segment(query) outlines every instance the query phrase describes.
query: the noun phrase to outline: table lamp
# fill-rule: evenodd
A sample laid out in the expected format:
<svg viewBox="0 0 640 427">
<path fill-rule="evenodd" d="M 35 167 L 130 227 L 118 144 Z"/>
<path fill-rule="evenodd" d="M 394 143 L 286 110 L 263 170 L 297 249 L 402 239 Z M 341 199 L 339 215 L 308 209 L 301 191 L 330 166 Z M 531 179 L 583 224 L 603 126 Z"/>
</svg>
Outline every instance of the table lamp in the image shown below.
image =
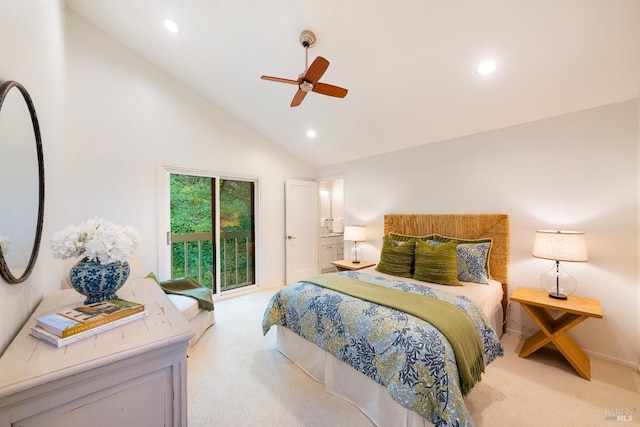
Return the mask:
<svg viewBox="0 0 640 427">
<path fill-rule="evenodd" d="M 533 251 L 533 256 L 544 259 L 554 260 L 555 264 L 552 269 L 540 276 L 540 283 L 541 287 L 549 292 L 549 297 L 564 300 L 576 290 L 577 284 L 576 279 L 565 272 L 560 266 L 560 261 L 581 262 L 586 262 L 588 259 L 585 236 L 584 232 L 570 231 L 538 230 L 535 236 Z"/>
<path fill-rule="evenodd" d="M 354 251 L 353 263 L 356 264 L 360 263 L 359 256 L 359 249 L 356 243 L 366 241 L 366 227 L 358 225 L 344 226 L 344 240 L 354 242 L 353 253 Z"/>
</svg>

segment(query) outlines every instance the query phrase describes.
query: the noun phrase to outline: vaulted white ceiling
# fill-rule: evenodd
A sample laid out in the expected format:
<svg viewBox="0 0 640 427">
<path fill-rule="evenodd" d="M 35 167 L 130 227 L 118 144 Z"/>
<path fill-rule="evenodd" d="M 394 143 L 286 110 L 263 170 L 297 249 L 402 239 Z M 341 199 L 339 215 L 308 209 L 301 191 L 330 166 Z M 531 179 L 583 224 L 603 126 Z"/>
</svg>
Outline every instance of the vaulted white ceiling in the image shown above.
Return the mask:
<svg viewBox="0 0 640 427">
<path fill-rule="evenodd" d="M 396 0 L 66 0 L 69 8 L 103 31 L 198 92 L 263 135 L 315 166 L 320 166 L 528 122 L 639 97 L 640 91 L 640 1 L 636 0 Z M 310 93 L 299 107 L 289 108 L 296 86 L 260 80 L 262 74 L 294 79 L 304 70 L 304 51 L 299 41 L 301 30 L 313 30 L 318 40 L 309 52 L 310 62 L 318 55 L 329 59 L 330 66 L 320 81 L 349 89 L 347 97 L 341 99 Z M 489 76 L 479 76 L 474 68 L 485 57 L 497 60 L 497 70 Z M 180 34 L 170 34 L 163 26 L 163 18 L 172 18 L 180 27 Z M 306 135 L 307 129 L 315 129 L 317 136 L 310 140 Z"/>
</svg>

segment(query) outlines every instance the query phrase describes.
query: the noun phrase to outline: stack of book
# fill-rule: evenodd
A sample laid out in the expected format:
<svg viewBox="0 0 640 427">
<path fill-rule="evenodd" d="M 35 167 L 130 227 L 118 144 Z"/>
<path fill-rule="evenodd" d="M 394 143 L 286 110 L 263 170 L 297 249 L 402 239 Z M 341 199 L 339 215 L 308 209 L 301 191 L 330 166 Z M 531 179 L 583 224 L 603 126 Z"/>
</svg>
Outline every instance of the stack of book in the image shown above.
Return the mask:
<svg viewBox="0 0 640 427">
<path fill-rule="evenodd" d="M 143 304 L 136 303 L 116 298 L 109 300 L 81 306 L 36 318 L 36 325 L 32 326 L 30 334 L 40 340 L 59 348 L 75 342 L 144 317 L 148 314 Z"/>
</svg>

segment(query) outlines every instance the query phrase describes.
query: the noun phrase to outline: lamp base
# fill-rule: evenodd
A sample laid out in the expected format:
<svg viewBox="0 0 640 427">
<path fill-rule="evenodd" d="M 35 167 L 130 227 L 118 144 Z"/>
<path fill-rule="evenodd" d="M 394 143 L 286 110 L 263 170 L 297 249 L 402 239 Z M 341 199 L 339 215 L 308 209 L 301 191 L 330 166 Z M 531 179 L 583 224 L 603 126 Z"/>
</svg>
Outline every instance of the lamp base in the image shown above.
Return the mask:
<svg viewBox="0 0 640 427">
<path fill-rule="evenodd" d="M 568 295 L 571 295 L 575 292 L 577 285 L 576 279 L 566 273 L 561 267 L 559 262 L 556 262 L 550 270 L 540 276 L 540 283 L 542 288 L 547 291 L 550 298 L 561 300 L 566 300 Z"/>
<path fill-rule="evenodd" d="M 354 242 L 353 252 L 353 256 L 352 263 L 354 264 L 358 264 L 360 263 L 359 254 L 359 250 L 361 249 L 357 246 L 357 242 Z"/>
<path fill-rule="evenodd" d="M 561 293 L 551 292 L 549 294 L 550 299 L 551 298 L 552 298 L 560 300 L 567 300 L 567 295 Z"/>
</svg>

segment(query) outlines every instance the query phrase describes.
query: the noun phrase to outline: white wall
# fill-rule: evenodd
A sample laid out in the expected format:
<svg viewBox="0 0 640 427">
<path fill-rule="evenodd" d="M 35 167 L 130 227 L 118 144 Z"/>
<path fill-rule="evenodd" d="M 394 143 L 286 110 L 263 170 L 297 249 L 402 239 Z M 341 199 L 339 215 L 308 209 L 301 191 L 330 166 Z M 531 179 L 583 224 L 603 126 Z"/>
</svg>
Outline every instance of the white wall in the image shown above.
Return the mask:
<svg viewBox="0 0 640 427">
<path fill-rule="evenodd" d="M 59 1 L 11 0 L 0 0 L 0 80 L 16 80 L 27 89 L 34 103 L 41 127 L 46 174 L 54 174 L 58 170 L 56 150 L 61 151 L 62 139 L 63 98 L 61 94 L 63 90 L 64 52 L 63 40 L 62 7 Z M 57 288 L 58 284 L 47 283 L 48 271 L 41 261 L 46 257 L 41 251 L 34 271 L 30 278 L 22 284 L 10 285 L 0 279 L 0 354 L 8 344 L 45 294 Z M 60 189 L 55 180 L 46 182 L 45 195 L 45 220 L 43 238 L 51 233 L 48 220 L 57 217 L 52 203 Z M 12 179 L 6 170 L 0 170 L 0 180 Z M 0 203 L 0 210 L 12 201 L 5 197 Z"/>
<path fill-rule="evenodd" d="M 0 76 L 20 81 L 31 91 L 42 124 L 47 188 L 43 242 L 35 273 L 26 284 L 9 285 L 0 280 L 0 353 L 5 348 L 45 293 L 59 288 L 69 263 L 53 258 L 49 246 L 50 236 L 65 225 L 96 216 L 138 228 L 145 240 L 134 255 L 148 271 L 158 271 L 157 212 L 157 164 L 176 164 L 214 171 L 256 176 L 260 179 L 260 209 L 258 223 L 260 228 L 258 285 L 266 287 L 284 284 L 284 182 L 286 178 L 313 179 L 313 169 L 272 142 L 257 134 L 217 107 L 76 16 L 55 2 L 0 0 L 0 72 Z"/>
<path fill-rule="evenodd" d="M 638 187 L 638 100 L 626 102 L 531 123 L 321 168 L 315 172 L 318 180 L 341 174 L 345 180 L 345 224 L 356 223 L 368 225 L 369 241 L 362 245 L 364 258 L 378 261 L 383 231 L 383 214 L 388 213 L 505 213 L 509 215 L 511 228 L 509 284 L 511 293 L 517 286 L 538 287 L 538 276 L 551 267 L 549 261 L 533 258 L 531 254 L 535 229 L 580 229 L 586 232 L 590 261 L 586 263 L 563 263 L 564 269 L 578 279 L 578 294 L 602 300 L 604 320 L 588 319 L 571 332 L 579 344 L 590 353 L 633 365 L 638 362 Z M 511 329 L 532 333 L 535 327 L 517 304 L 513 304 Z"/>
</svg>

